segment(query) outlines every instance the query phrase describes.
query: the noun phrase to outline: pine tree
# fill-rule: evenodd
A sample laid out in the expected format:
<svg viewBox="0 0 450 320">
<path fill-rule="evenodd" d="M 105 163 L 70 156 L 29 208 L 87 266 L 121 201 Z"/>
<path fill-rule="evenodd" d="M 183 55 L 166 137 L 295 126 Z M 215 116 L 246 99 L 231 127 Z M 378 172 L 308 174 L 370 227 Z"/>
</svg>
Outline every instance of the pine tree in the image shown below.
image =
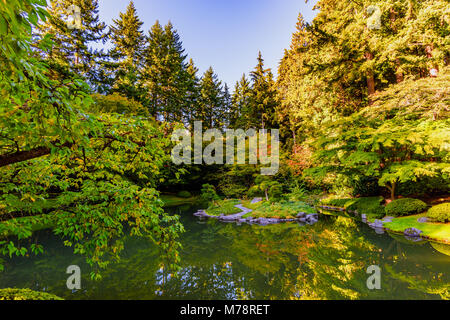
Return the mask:
<svg viewBox="0 0 450 320">
<path fill-rule="evenodd" d="M 232 100 L 230 114 L 229 118 L 230 120 L 230 127 L 235 129 L 240 128 L 244 128 L 249 121 L 245 116 L 247 115 L 244 111 L 250 110 L 251 98 L 251 85 L 244 73 L 241 80 L 236 83 L 235 90 L 232 96 Z"/>
<path fill-rule="evenodd" d="M 182 121 L 183 117 L 183 111 L 189 79 L 189 75 L 187 71 L 188 66 L 185 62 L 186 56 L 178 33 L 173 29 L 173 25 L 169 22 L 163 29 L 158 20 L 150 31 L 148 38 L 148 45 L 144 54 L 143 85 L 148 93 L 148 99 L 147 104 L 152 115 L 160 115 L 165 121 Z"/>
<path fill-rule="evenodd" d="M 190 59 L 187 69 L 187 73 L 188 75 L 186 85 L 187 86 L 185 102 L 184 107 L 184 118 L 186 124 L 193 128 L 193 123 L 195 119 L 198 108 L 199 110 L 200 96 L 200 80 L 197 75 L 199 69 L 195 66 L 194 61 Z"/>
<path fill-rule="evenodd" d="M 232 107 L 231 108 L 232 101 L 231 94 L 228 87 L 227 83 L 225 83 L 223 93 L 223 103 L 222 116 L 224 120 L 224 126 L 229 127 L 231 122 L 230 116 Z"/>
<path fill-rule="evenodd" d="M 145 43 L 145 37 L 141 28 L 143 24 L 138 18 L 133 1 L 129 3 L 126 13 L 120 13 L 119 19 L 113 21 L 113 26 L 111 26 L 111 39 L 113 47 L 110 53 L 111 57 L 114 61 L 113 66 L 115 70 L 114 81 L 112 87 L 112 92 L 117 92 L 131 99 L 140 100 L 142 94 L 139 89 L 140 69 L 142 65 L 142 59 Z"/>
<path fill-rule="evenodd" d="M 198 121 L 203 121 L 203 127 L 206 129 L 214 129 L 212 128 L 221 129 L 225 125 L 223 117 L 224 102 L 223 97 L 222 84 L 211 66 L 204 74 L 200 83 L 200 91 L 201 95 L 200 99 L 199 108 L 197 111 L 195 119 Z"/>
<path fill-rule="evenodd" d="M 105 57 L 103 51 L 91 49 L 92 43 L 106 42 L 108 35 L 105 31 L 107 25 L 99 20 L 98 0 L 51 0 L 49 11 L 52 17 L 44 24 L 39 26 L 38 32 L 40 36 L 53 35 L 54 46 L 48 52 L 44 52 L 43 55 L 53 71 L 53 77 L 62 78 L 67 75 L 76 74 L 90 81 L 94 88 L 98 85 L 100 80 L 99 71 L 102 67 L 100 63 Z M 81 12 L 81 29 L 70 29 L 67 22 L 69 13 L 68 10 L 73 4 L 79 7 Z"/>
<path fill-rule="evenodd" d="M 275 109 L 277 105 L 275 85 L 272 72 L 268 69 L 264 69 L 264 61 L 261 52 L 259 52 L 258 59 L 258 63 L 254 71 L 251 72 L 252 86 L 252 98 L 250 108 L 246 110 L 249 127 L 259 128 L 264 129 L 275 125 Z"/>
</svg>

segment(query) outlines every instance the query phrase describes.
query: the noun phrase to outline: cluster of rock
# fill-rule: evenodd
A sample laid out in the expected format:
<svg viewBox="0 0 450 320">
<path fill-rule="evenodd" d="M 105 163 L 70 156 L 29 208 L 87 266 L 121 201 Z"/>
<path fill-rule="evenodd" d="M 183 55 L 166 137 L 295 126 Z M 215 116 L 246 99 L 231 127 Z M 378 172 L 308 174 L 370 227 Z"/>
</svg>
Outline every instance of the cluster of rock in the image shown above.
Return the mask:
<svg viewBox="0 0 450 320">
<path fill-rule="evenodd" d="M 376 234 L 384 234 L 386 230 L 383 224 L 392 222 L 396 218 L 392 217 L 386 217 L 381 220 L 377 219 L 373 222 L 368 222 L 367 215 L 363 214 L 361 216 L 362 221 L 370 227 L 375 230 Z M 404 234 L 405 238 L 411 241 L 420 241 L 422 240 L 421 236 L 424 232 L 420 230 L 415 228 L 410 228 L 406 230 L 405 229 Z M 320 206 L 318 207 L 330 211 L 339 211 L 344 212 L 347 210 L 343 208 L 332 207 L 328 206 Z M 417 219 L 419 223 L 425 223 L 429 220 L 425 217 Z M 359 216 L 358 211 L 346 211 L 355 214 Z"/>
<path fill-rule="evenodd" d="M 367 223 L 367 217 L 366 219 L 366 223 L 378 233 L 381 234 L 385 232 L 385 228 L 383 224 L 392 222 L 394 219 L 394 217 L 386 217 L 382 220 L 376 220 L 372 223 Z M 421 236 L 424 232 L 420 230 L 415 228 L 409 228 L 404 231 L 404 235 L 406 239 L 413 241 L 419 241 L 421 240 Z M 425 222 L 428 220 L 421 220 Z"/>
<path fill-rule="evenodd" d="M 235 206 L 243 211 L 237 214 L 232 215 L 228 215 L 212 216 L 207 214 L 205 210 L 200 210 L 194 214 L 194 216 L 202 218 L 217 219 L 222 222 L 235 223 L 241 224 L 244 223 L 255 225 L 259 225 L 263 226 L 282 223 L 291 222 L 297 222 L 312 225 L 318 222 L 319 218 L 319 214 L 309 214 L 302 212 L 299 213 L 295 219 L 286 219 L 264 218 L 258 218 L 252 217 L 244 218 L 242 217 L 252 212 L 252 210 L 244 207 L 240 205 Z"/>
</svg>

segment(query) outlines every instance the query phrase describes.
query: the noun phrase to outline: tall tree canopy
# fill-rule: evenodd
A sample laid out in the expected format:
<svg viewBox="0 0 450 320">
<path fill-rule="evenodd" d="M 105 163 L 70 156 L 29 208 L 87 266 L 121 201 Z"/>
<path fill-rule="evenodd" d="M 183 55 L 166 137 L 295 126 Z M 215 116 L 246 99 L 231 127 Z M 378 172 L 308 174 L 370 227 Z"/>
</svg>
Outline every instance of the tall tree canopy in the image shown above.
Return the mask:
<svg viewBox="0 0 450 320">
<path fill-rule="evenodd" d="M 93 113 L 90 87 L 76 75 L 66 74 L 63 80 L 58 77 L 52 77 L 53 73 L 45 60 L 34 55 L 31 48 L 31 25 L 38 26 L 41 21 L 50 18 L 42 1 L 28 0 L 12 1 L 0 8 L 3 28 L 1 34 L 2 42 L 7 44 L 0 49 L 0 219 L 0 255 L 25 255 L 30 252 L 39 253 L 44 248 L 25 240 L 32 236 L 32 228 L 37 225 L 49 225 L 65 240 L 65 244 L 74 248 L 75 253 L 86 255 L 89 263 L 98 267 L 105 267 L 113 258 L 117 258 L 123 247 L 121 237 L 125 232 L 150 238 L 168 254 L 172 264 L 177 261 L 177 235 L 182 229 L 177 217 L 164 213 L 156 188 L 164 162 L 169 159 L 171 126 L 156 124 L 150 119 L 133 114 Z M 52 44 L 41 41 L 39 49 L 54 52 Z"/>
</svg>

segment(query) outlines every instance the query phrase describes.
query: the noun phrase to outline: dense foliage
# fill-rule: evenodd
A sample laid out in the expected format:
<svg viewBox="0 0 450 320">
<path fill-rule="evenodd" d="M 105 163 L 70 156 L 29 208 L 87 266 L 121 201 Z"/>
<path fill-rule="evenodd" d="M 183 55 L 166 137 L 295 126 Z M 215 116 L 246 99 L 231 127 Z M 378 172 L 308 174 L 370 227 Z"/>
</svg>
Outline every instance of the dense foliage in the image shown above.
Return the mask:
<svg viewBox="0 0 450 320">
<path fill-rule="evenodd" d="M 0 289 L 0 300 L 47 300 L 45 301 L 54 300 L 64 300 L 52 294 L 51 294 L 43 292 L 36 292 L 29 289 Z"/>
<path fill-rule="evenodd" d="M 89 263 L 104 268 L 112 258 L 117 258 L 124 246 L 120 238 L 125 232 L 148 237 L 160 245 L 172 263 L 177 261 L 177 237 L 182 228 L 177 217 L 165 214 L 156 189 L 161 169 L 169 158 L 171 126 L 157 123 L 151 119 L 139 116 L 129 110 L 116 110 L 107 106 L 99 106 L 92 101 L 88 84 L 74 72 L 66 73 L 62 79 L 51 74 L 55 69 L 32 50 L 32 28 L 44 21 L 51 23 L 54 16 L 49 16 L 42 1 L 27 0 L 23 1 L 10 1 L 7 6 L 1 6 L 2 26 L 2 44 L 0 55 L 0 173 L 0 221 L 6 224 L 6 232 L 0 235 L 0 254 L 8 256 L 42 252 L 42 247 L 35 243 L 29 244 L 24 240 L 30 238 L 38 215 L 41 224 L 49 224 L 77 253 L 86 255 Z M 61 49 L 59 41 L 51 42 L 50 37 L 43 35 L 39 44 L 39 50 Z M 125 102 L 125 106 L 134 106 L 132 102 Z M 72 46 L 68 39 L 63 45 Z M 17 217 L 30 217 L 18 221 Z"/>
<path fill-rule="evenodd" d="M 177 217 L 164 212 L 159 190 L 169 190 L 174 194 L 180 190 L 200 191 L 203 202 L 216 202 L 223 196 L 231 198 L 264 197 L 268 202 L 262 210 L 268 214 L 291 215 L 297 208 L 294 204 L 283 214 L 276 202 L 291 199 L 300 202 L 306 192 L 332 192 L 361 198 L 335 201 L 329 203 L 378 217 L 383 215 L 383 197 L 448 195 L 450 191 L 449 48 L 448 2 L 444 0 L 381 0 L 377 5 L 381 12 L 380 23 L 372 26 L 367 8 L 374 3 L 368 0 L 352 1 L 319 0 L 317 17 L 308 24 L 300 14 L 291 45 L 280 64 L 276 81 L 271 70 L 265 67 L 262 52 L 258 54 L 255 68 L 236 83 L 234 93 L 220 79 L 211 66 L 201 77 L 192 59 L 188 59 L 179 34 L 171 22 L 163 26 L 157 20 L 146 33 L 132 1 L 109 28 L 100 19 L 97 0 L 51 0 L 48 4 L 43 0 L 9 0 L 0 6 L 0 224 L 0 256 L 40 254 L 45 248 L 29 241 L 34 230 L 51 227 L 77 253 L 86 255 L 88 263 L 102 268 L 117 258 L 124 245 L 120 239 L 126 233 L 148 237 L 165 252 L 169 266 L 175 268 L 178 261 L 178 234 L 184 230 Z M 194 121 L 203 121 L 203 128 L 280 129 L 282 148 L 280 171 L 274 176 L 260 176 L 260 165 L 174 165 L 170 157 L 172 131 L 183 126 L 192 132 Z M 423 212 L 427 205 L 417 200 L 401 199 L 386 206 L 386 214 L 396 216 Z M 67 23 L 68 9 L 73 3 L 80 8 L 83 27 L 74 29 Z M 93 49 L 108 41 L 112 44 L 110 50 Z M 236 210 L 229 202 L 230 213 Z"/>
<path fill-rule="evenodd" d="M 291 45 L 280 65 L 278 82 L 280 99 L 279 114 L 280 124 L 287 147 L 292 149 L 293 156 L 302 155 L 302 161 L 287 162 L 298 176 L 307 168 L 307 176 L 315 185 L 326 188 L 343 180 L 343 187 L 356 188 L 353 195 L 374 196 L 379 190 L 361 190 L 361 181 L 376 180 L 378 185 L 389 191 L 392 198 L 412 190 L 416 193 L 449 193 L 449 167 L 448 102 L 449 23 L 448 18 L 444 13 L 447 7 L 446 1 L 380 1 L 376 4 L 382 13 L 378 27 L 370 28 L 371 18 L 366 8 L 375 4 L 371 1 L 348 2 L 344 1 L 320 0 L 316 7 L 320 10 L 312 23 L 307 23 L 300 14 Z M 315 155 L 310 155 L 304 150 L 312 150 Z"/>
<path fill-rule="evenodd" d="M 443 222 L 443 223 L 450 222 L 450 203 L 445 203 L 438 205 L 434 206 L 427 212 L 427 216 L 434 221 Z"/>
<path fill-rule="evenodd" d="M 403 216 L 407 216 L 417 214 L 424 212 L 427 208 L 427 204 L 420 200 L 407 198 L 403 198 L 394 201 L 388 204 L 385 209 L 386 215 L 396 217 Z"/>
</svg>

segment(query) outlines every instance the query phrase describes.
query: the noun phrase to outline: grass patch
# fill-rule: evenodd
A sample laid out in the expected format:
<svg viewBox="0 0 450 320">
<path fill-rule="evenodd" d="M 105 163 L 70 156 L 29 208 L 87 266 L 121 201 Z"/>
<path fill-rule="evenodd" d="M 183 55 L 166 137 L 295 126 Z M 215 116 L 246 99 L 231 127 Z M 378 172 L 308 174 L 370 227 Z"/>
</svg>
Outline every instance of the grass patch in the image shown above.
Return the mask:
<svg viewBox="0 0 450 320">
<path fill-rule="evenodd" d="M 416 228 L 423 231 L 423 235 L 435 240 L 440 241 L 450 241 L 450 224 L 438 223 L 420 223 L 416 220 L 427 215 L 424 214 L 420 214 L 418 215 L 414 215 L 412 216 L 395 218 L 392 222 L 385 224 L 385 227 L 395 232 L 399 232 L 403 233 L 406 229 L 411 228 Z"/>
<path fill-rule="evenodd" d="M 216 203 L 210 206 L 206 211 L 206 213 L 212 216 L 219 216 L 223 214 L 224 216 L 236 214 L 242 212 L 242 210 L 238 208 L 234 207 L 242 202 L 239 200 L 232 199 L 234 200 L 222 200 L 216 201 Z"/>
<path fill-rule="evenodd" d="M 246 218 L 246 217 L 265 218 L 288 219 L 295 219 L 299 212 L 312 213 L 317 213 L 316 210 L 304 202 L 299 201 L 291 202 L 287 202 L 273 203 L 265 201 L 255 204 L 251 204 L 251 201 L 243 201 L 243 206 L 253 210 L 255 210 L 243 217 Z"/>
</svg>

